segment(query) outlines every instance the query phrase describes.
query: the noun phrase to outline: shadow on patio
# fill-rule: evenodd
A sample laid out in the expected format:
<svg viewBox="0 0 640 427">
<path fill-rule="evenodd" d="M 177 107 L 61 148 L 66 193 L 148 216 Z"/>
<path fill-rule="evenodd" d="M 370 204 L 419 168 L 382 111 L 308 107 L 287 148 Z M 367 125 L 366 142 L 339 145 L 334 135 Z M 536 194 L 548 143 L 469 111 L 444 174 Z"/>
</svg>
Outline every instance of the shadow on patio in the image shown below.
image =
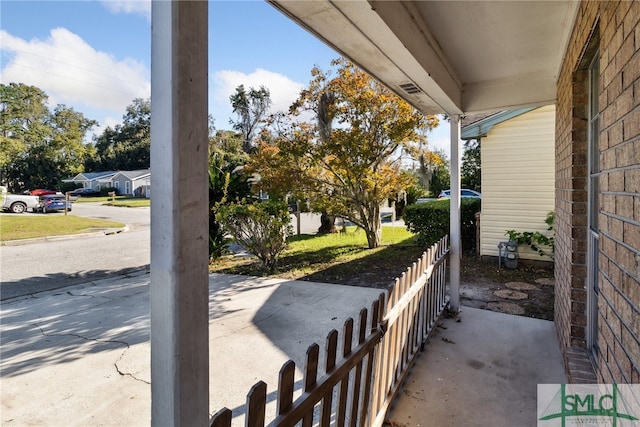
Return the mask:
<svg viewBox="0 0 640 427">
<path fill-rule="evenodd" d="M 535 426 L 537 422 L 537 384 L 567 382 L 562 358 L 553 322 L 463 306 L 457 317 L 443 317 L 426 344 L 425 349 L 416 359 L 387 416 L 388 426 L 400 427 L 419 426 Z"/>
</svg>

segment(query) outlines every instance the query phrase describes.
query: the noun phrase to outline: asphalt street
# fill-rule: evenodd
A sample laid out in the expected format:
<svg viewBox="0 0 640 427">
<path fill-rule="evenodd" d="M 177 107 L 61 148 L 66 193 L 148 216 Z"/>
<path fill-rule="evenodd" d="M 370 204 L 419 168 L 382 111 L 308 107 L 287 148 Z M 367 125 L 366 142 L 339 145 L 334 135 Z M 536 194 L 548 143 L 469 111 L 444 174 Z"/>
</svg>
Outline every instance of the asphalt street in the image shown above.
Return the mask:
<svg viewBox="0 0 640 427">
<path fill-rule="evenodd" d="M 73 204 L 73 215 L 116 221 L 126 224 L 126 228 L 115 230 L 100 230 L 80 235 L 51 237 L 21 241 L 7 242 L 0 247 L 0 301 L 106 278 L 126 277 L 150 270 L 150 208 L 130 208 L 106 206 L 99 203 L 82 202 Z M 300 222 L 292 215 L 292 225 L 294 233 L 314 234 L 321 223 L 317 214 L 302 214 Z M 27 217 L 37 217 L 42 214 L 27 213 L 21 214 Z M 50 215 L 63 215 L 60 213 L 51 213 Z"/>
<path fill-rule="evenodd" d="M 5 300 L 16 297 L 59 288 L 102 278 L 123 276 L 149 269 L 150 255 L 150 208 L 128 208 L 105 206 L 94 203 L 74 203 L 73 215 L 117 221 L 127 225 L 124 230 L 100 230 L 76 236 L 65 236 L 10 242 L 0 246 L 0 258 L 1 262 L 0 275 L 0 299 Z M 24 213 L 25 218 L 34 217 L 42 214 Z M 63 215 L 57 213 L 48 215 Z"/>
<path fill-rule="evenodd" d="M 84 202 L 73 204 L 73 215 L 116 221 L 127 225 L 122 229 L 99 230 L 79 235 L 50 237 L 3 243 L 0 247 L 0 301 L 106 278 L 126 277 L 150 270 L 150 207 L 132 208 L 106 206 L 99 203 Z M 294 233 L 315 234 L 320 224 L 319 214 L 302 213 L 299 222 L 295 216 L 291 214 L 291 225 Z M 28 212 L 21 214 L 28 218 L 43 215 Z M 400 219 L 393 225 L 404 226 Z M 49 215 L 64 215 L 61 213 L 50 213 Z"/>
</svg>

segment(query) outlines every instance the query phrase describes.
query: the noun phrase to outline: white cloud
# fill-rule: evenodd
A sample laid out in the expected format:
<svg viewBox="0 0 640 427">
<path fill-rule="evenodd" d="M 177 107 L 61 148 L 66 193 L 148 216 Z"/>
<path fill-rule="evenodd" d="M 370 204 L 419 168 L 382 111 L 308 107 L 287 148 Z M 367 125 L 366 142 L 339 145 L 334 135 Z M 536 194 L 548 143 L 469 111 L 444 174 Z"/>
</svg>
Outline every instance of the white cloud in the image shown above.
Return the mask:
<svg viewBox="0 0 640 427">
<path fill-rule="evenodd" d="M 150 94 L 149 70 L 141 63 L 129 58 L 119 60 L 108 53 L 97 51 L 77 35 L 64 28 L 52 29 L 47 40 L 34 39 L 27 41 L 0 30 L 0 45 L 4 58 L 8 58 L 2 71 L 2 82 L 6 84 L 13 82 L 35 86 L 43 90 L 49 97 L 49 106 L 53 107 L 58 104 L 64 104 L 80 112 L 92 109 L 112 111 L 112 115 L 122 115 L 135 98 L 148 98 Z"/>
<path fill-rule="evenodd" d="M 121 13 L 126 14 L 136 14 L 144 16 L 150 20 L 151 14 L 151 0 L 133 0 L 129 1 L 109 0 L 104 0 L 101 2 L 106 9 L 115 14 Z"/>
<path fill-rule="evenodd" d="M 237 71 L 216 71 L 212 77 L 212 87 L 210 91 L 210 112 L 216 120 L 216 128 L 221 129 L 227 128 L 229 118 L 233 118 L 231 105 L 229 99 L 239 85 L 243 85 L 247 89 L 252 87 L 257 89 L 264 85 L 269 90 L 272 103 L 270 114 L 282 111 L 286 112 L 293 101 L 295 101 L 304 86 L 300 83 L 294 81 L 283 75 L 259 68 L 248 74 Z"/>
</svg>

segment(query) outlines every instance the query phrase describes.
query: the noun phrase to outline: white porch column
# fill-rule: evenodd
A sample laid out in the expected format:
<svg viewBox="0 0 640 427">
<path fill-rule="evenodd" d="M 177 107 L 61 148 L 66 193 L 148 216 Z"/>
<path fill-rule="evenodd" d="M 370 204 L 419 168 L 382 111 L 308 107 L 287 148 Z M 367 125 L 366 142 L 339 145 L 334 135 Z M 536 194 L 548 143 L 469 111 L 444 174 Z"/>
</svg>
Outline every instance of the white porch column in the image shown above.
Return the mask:
<svg viewBox="0 0 640 427">
<path fill-rule="evenodd" d="M 451 160 L 450 187 L 450 308 L 454 311 L 458 311 L 460 307 L 460 295 L 459 297 L 460 277 L 461 241 L 460 188 L 461 190 L 460 181 L 460 115 L 450 115 L 450 130 L 451 138 L 450 142 Z"/>
<path fill-rule="evenodd" d="M 151 139 L 152 201 L 151 214 L 151 334 L 152 426 L 207 426 L 209 421 L 208 280 L 208 188 L 207 170 L 208 104 L 208 1 L 170 1 L 161 0 L 152 2 Z"/>
</svg>

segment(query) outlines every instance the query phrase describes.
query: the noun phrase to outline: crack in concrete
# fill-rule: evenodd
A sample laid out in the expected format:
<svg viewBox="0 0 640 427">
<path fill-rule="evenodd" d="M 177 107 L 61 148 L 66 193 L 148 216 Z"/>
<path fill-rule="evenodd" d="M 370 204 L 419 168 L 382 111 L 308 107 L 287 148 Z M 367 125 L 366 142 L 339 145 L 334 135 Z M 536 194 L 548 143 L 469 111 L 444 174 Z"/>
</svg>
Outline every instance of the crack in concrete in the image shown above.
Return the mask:
<svg viewBox="0 0 640 427">
<path fill-rule="evenodd" d="M 67 291 L 66 293 L 71 296 L 78 297 L 88 297 L 93 298 L 97 297 L 95 295 L 85 294 L 75 294 L 70 291 Z"/>
<path fill-rule="evenodd" d="M 128 348 L 129 344 L 123 341 L 113 340 L 103 340 L 95 338 L 88 338 L 78 334 L 71 333 L 59 334 L 53 333 L 49 333 L 45 332 L 41 326 L 37 324 L 32 325 L 36 327 L 41 331 L 42 336 L 53 337 L 62 337 L 69 336 L 78 338 L 87 341 L 91 341 L 101 343 L 110 343 L 123 345 Z"/>
<path fill-rule="evenodd" d="M 79 293 L 75 294 L 70 291 L 66 291 L 67 294 L 74 297 L 86 297 L 97 300 L 96 304 L 91 305 L 91 308 L 98 308 L 106 304 L 109 304 L 114 301 L 119 300 L 123 300 L 128 298 L 137 296 L 144 293 L 149 291 L 144 289 L 137 292 L 131 293 L 124 297 L 120 296 L 98 295 Z M 105 301 L 100 301 L 99 299 L 103 299 Z"/>
<path fill-rule="evenodd" d="M 129 346 L 127 346 L 127 347 L 122 353 L 116 362 L 114 362 L 114 366 L 117 372 L 122 376 L 127 376 L 135 380 L 143 383 L 149 385 L 152 383 L 150 382 L 145 380 L 137 377 L 133 374 L 128 372 L 122 372 L 118 366 L 118 362 L 124 357 L 125 353 L 129 350 Z"/>
<path fill-rule="evenodd" d="M 118 366 L 118 362 L 123 358 L 126 352 L 130 349 L 130 345 L 126 342 L 117 340 L 104 340 L 93 338 L 88 338 L 78 334 L 68 333 L 63 334 L 47 333 L 41 326 L 37 324 L 33 324 L 34 327 L 38 328 L 43 336 L 48 337 L 69 337 L 67 336 L 78 338 L 87 341 L 92 341 L 98 343 L 108 343 L 122 345 L 126 347 L 118 358 L 113 364 L 116 371 L 119 375 L 124 376 L 128 376 L 136 380 L 144 383 L 150 385 L 150 382 L 143 379 L 138 378 L 133 374 L 122 371 L 120 369 Z"/>
</svg>

